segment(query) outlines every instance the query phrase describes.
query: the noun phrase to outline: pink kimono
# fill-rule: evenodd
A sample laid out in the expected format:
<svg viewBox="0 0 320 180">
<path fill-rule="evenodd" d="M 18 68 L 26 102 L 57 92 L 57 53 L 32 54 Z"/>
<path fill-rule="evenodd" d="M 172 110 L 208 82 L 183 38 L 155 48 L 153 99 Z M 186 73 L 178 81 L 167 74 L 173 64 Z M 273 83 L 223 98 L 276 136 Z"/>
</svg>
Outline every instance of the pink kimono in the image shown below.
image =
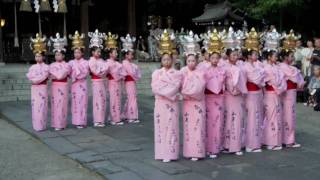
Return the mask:
<svg viewBox="0 0 320 180">
<path fill-rule="evenodd" d="M 207 141 L 206 150 L 208 154 L 213 155 L 217 154 L 221 151 L 222 147 L 223 138 L 224 120 L 224 113 L 225 105 L 223 91 L 224 93 L 225 85 L 226 73 L 224 68 L 218 66 L 216 67 L 211 66 L 205 73 L 206 83 L 205 97 L 206 103 L 206 122 L 207 134 L 206 132 Z"/>
<path fill-rule="evenodd" d="M 93 101 L 92 99 L 93 105 L 93 122 L 96 123 L 105 123 L 106 109 L 106 95 L 105 80 L 104 78 L 108 70 L 108 68 L 106 62 L 102 59 L 97 59 L 93 57 L 91 57 L 88 63 L 92 81 L 92 95 Z"/>
<path fill-rule="evenodd" d="M 119 123 L 121 120 L 121 81 L 126 75 L 122 65 L 118 62 L 114 60 L 110 59 L 108 59 L 106 63 L 108 67 L 109 71 L 107 72 L 108 84 L 109 93 L 110 107 L 110 113 L 111 119 L 113 123 Z"/>
<path fill-rule="evenodd" d="M 295 138 L 296 116 L 296 103 L 297 89 L 302 88 L 304 84 L 304 80 L 302 75 L 300 71 L 295 67 L 289 65 L 285 63 L 280 63 L 279 66 L 281 71 L 284 73 L 287 84 L 287 90 L 283 93 L 281 98 L 282 102 L 283 114 L 283 134 L 283 139 L 282 143 L 287 145 L 296 143 Z"/>
<path fill-rule="evenodd" d="M 88 96 L 87 77 L 89 73 L 89 69 L 88 62 L 89 61 L 82 59 L 78 60 L 70 60 L 69 64 L 71 68 L 71 73 L 70 75 L 72 83 L 71 88 L 72 99 L 71 104 L 72 120 L 72 124 L 78 126 L 87 126 L 87 116 Z"/>
<path fill-rule="evenodd" d="M 69 94 L 68 87 L 68 77 L 71 71 L 69 64 L 64 61 L 60 62 L 55 62 L 51 64 L 50 65 L 50 78 L 52 79 L 51 96 L 51 125 L 53 128 L 57 128 L 61 129 L 66 128 L 67 124 L 68 102 L 68 92 Z"/>
<path fill-rule="evenodd" d="M 49 74 L 49 66 L 44 63 L 37 63 L 39 64 L 32 65 L 26 75 L 29 80 L 30 80 L 32 84 L 31 89 L 31 99 L 32 115 L 32 119 L 33 129 L 37 131 L 41 131 L 46 129 L 47 123 L 48 101 L 48 95 L 47 82 Z"/>
<path fill-rule="evenodd" d="M 183 96 L 183 125 L 184 129 L 183 148 L 183 156 L 189 158 L 204 158 L 206 154 L 205 142 L 206 138 L 206 118 L 205 97 L 204 93 L 205 87 L 206 82 L 205 81 L 204 72 L 200 69 L 195 69 L 194 71 L 190 71 L 188 67 L 181 68 L 183 79 L 181 93 Z"/>
<path fill-rule="evenodd" d="M 284 75 L 280 70 L 279 65 L 274 64 L 272 65 L 267 63 L 264 65 L 265 75 L 265 81 L 266 83 L 264 95 L 264 113 L 263 132 L 263 136 L 262 140 L 263 144 L 270 146 L 282 146 L 282 109 L 280 99 L 280 94 L 284 92 L 287 87 Z"/>
<path fill-rule="evenodd" d="M 205 60 L 201 62 L 197 65 L 197 69 L 200 69 L 205 70 L 211 67 L 211 63 L 209 61 L 205 61 Z"/>
<path fill-rule="evenodd" d="M 154 120 L 155 146 L 155 160 L 174 160 L 178 159 L 179 155 L 179 114 L 178 99 L 177 95 L 181 87 L 182 77 L 180 72 L 172 68 L 168 70 L 162 68 L 153 72 L 152 76 L 152 80 L 151 84 L 152 90 L 155 96 Z"/>
<path fill-rule="evenodd" d="M 247 81 L 246 85 L 248 90 L 246 97 L 246 101 L 247 119 L 245 123 L 245 147 L 253 150 L 261 148 L 262 128 L 263 116 L 263 94 L 262 89 L 265 85 L 264 78 L 265 75 L 264 70 L 258 63 L 260 62 L 249 63 L 251 62 L 246 62 L 243 67 L 246 73 Z"/>
<path fill-rule="evenodd" d="M 122 64 L 125 72 L 127 74 L 124 79 L 125 83 L 124 83 L 126 91 L 127 97 L 122 115 L 123 118 L 129 120 L 138 120 L 138 109 L 137 98 L 136 81 L 138 81 L 141 77 L 141 72 L 139 68 L 136 64 L 132 63 L 127 60 L 123 60 Z"/>
<path fill-rule="evenodd" d="M 234 65 L 228 62 L 224 67 L 226 70 L 226 81 L 225 104 L 225 117 L 224 142 L 224 148 L 228 150 L 228 151 L 232 153 L 241 151 L 242 146 L 244 129 L 243 125 L 244 121 L 244 97 L 243 95 L 247 93 L 246 81 L 246 77 L 241 65 L 238 64 Z"/>
</svg>

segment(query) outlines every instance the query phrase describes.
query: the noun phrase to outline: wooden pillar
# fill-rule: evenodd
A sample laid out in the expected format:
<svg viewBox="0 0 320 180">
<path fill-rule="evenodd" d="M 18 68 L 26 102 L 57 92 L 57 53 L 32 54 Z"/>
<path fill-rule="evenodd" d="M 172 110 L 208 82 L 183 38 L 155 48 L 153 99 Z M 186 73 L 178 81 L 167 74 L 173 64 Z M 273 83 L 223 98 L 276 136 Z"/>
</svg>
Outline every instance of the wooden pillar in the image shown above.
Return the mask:
<svg viewBox="0 0 320 180">
<path fill-rule="evenodd" d="M 128 0 L 128 26 L 129 32 L 130 34 L 135 36 L 136 34 L 136 9 L 135 4 L 136 4 L 135 0 Z"/>
<path fill-rule="evenodd" d="M 81 29 L 79 33 L 83 33 L 85 34 L 85 38 L 84 40 L 85 46 L 88 47 L 89 41 L 88 37 L 89 27 L 89 5 L 90 1 L 88 0 L 83 0 L 82 2 L 81 0 L 80 15 L 80 19 Z M 88 48 L 86 48 L 85 54 L 87 55 L 89 51 Z M 73 31 L 72 33 L 74 33 Z"/>
</svg>

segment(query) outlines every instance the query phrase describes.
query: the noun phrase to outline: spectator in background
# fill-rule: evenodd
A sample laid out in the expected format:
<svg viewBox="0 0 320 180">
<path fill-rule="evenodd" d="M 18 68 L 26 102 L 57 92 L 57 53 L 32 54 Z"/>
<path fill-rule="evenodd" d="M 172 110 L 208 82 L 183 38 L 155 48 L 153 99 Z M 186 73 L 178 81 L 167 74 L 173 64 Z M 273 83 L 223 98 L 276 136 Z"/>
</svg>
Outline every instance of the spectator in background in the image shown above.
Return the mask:
<svg viewBox="0 0 320 180">
<path fill-rule="evenodd" d="M 314 48 L 311 60 L 312 67 L 313 66 L 316 64 L 319 64 L 320 62 L 320 38 L 315 38 L 314 42 L 315 46 L 315 48 Z"/>
<path fill-rule="evenodd" d="M 309 92 L 310 96 L 309 100 L 307 104 L 313 106 L 315 111 L 320 111 L 320 61 L 316 61 L 313 65 L 313 76 L 310 80 L 308 87 Z"/>
<path fill-rule="evenodd" d="M 306 77 L 310 77 L 312 72 L 310 71 L 312 71 L 310 62 L 311 60 L 311 56 L 312 58 L 314 48 L 312 40 L 308 40 L 307 43 L 307 47 L 305 48 L 303 48 L 302 53 L 301 51 L 303 57 L 302 62 L 302 66 L 301 70 L 305 78 Z"/>
<path fill-rule="evenodd" d="M 294 60 L 293 65 L 299 69 L 301 69 L 303 57 L 302 53 L 303 49 L 304 49 L 302 45 L 302 41 L 301 40 L 297 40 L 296 43 L 295 54 L 294 52 L 295 62 Z"/>
</svg>

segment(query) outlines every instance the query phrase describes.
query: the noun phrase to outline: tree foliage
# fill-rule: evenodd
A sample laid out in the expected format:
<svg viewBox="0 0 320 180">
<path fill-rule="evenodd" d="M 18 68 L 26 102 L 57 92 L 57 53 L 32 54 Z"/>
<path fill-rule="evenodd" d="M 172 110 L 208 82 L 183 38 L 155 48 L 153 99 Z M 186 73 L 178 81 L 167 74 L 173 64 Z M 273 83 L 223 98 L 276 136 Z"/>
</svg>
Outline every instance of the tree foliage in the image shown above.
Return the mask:
<svg viewBox="0 0 320 180">
<path fill-rule="evenodd" d="M 232 2 L 238 7 L 246 11 L 249 16 L 253 18 L 260 19 L 262 19 L 265 15 L 273 13 L 277 13 L 282 10 L 285 9 L 296 9 L 303 5 L 304 0 L 234 0 L 230 2 Z"/>
</svg>

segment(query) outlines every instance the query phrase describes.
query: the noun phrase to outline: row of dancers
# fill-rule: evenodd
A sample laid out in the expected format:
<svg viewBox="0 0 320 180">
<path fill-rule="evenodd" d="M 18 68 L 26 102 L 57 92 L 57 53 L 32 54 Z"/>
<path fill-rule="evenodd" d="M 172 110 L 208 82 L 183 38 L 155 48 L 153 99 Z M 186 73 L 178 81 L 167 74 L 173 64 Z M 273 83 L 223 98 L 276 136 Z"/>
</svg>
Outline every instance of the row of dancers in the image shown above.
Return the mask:
<svg viewBox="0 0 320 180">
<path fill-rule="evenodd" d="M 27 78 L 32 82 L 31 91 L 32 121 L 34 130 L 39 131 L 47 130 L 48 98 L 48 81 L 51 80 L 51 127 L 57 130 L 64 130 L 67 126 L 69 92 L 71 97 L 71 106 L 72 124 L 80 129 L 87 126 L 88 89 L 87 80 L 88 76 L 91 76 L 92 86 L 92 95 L 93 123 L 94 127 L 104 127 L 106 123 L 107 94 L 109 94 L 109 101 L 111 125 L 123 125 L 125 121 L 132 123 L 139 123 L 137 99 L 136 83 L 141 77 L 141 72 L 138 66 L 133 63 L 134 54 L 133 47 L 134 38 L 129 35 L 123 39 L 123 46 L 122 51 L 125 58 L 120 64 L 117 60 L 118 52 L 117 50 L 116 37 L 110 33 L 107 37 L 105 49 L 108 53 L 109 57 L 106 61 L 100 57 L 103 49 L 101 32 L 88 33 L 91 38 L 90 44 L 91 56 L 88 61 L 83 58 L 84 45 L 83 38 L 85 37 L 77 32 L 69 38 L 72 39 L 72 48 L 74 55 L 74 59 L 67 62 L 65 60 L 65 37 L 61 38 L 58 33 L 55 38 L 50 37 L 54 47 L 53 51 L 55 55 L 55 62 L 49 65 L 45 64 L 44 60 L 46 49 L 45 37 L 37 34 L 35 39 L 31 39 L 32 43 L 32 48 L 35 55 L 36 64 L 32 65 L 27 74 Z M 122 83 L 127 95 L 125 105 L 121 113 L 121 103 Z M 69 91 L 69 81 L 71 84 L 71 91 Z"/>
<path fill-rule="evenodd" d="M 296 38 L 286 38 L 280 51 L 276 51 L 281 47 L 276 47 L 274 43 L 264 42 L 272 44 L 272 48 L 265 44 L 266 59 L 262 61 L 258 59 L 261 46 L 256 31 L 252 29 L 246 40 L 242 50 L 234 46 L 237 39 L 230 38 L 227 44 L 223 44 L 221 38 L 216 30 L 210 32 L 207 44 L 204 48 L 207 54 L 204 61 L 198 63 L 199 45 L 194 34 L 186 35 L 183 42 L 186 58 L 186 66 L 179 70 L 172 68 L 172 55 L 175 50 L 166 44 L 172 44 L 172 40 L 166 30 L 162 35 L 159 47 L 160 48 L 162 68 L 152 73 L 152 90 L 155 96 L 154 119 L 154 131 L 155 159 L 167 162 L 179 159 L 179 117 L 180 113 L 179 106 L 179 99 L 183 98 L 182 112 L 183 134 L 183 156 L 194 161 L 207 157 L 216 158 L 221 152 L 232 153 L 242 156 L 244 147 L 246 152 L 261 152 L 264 145 L 269 150 L 280 150 L 284 147 L 300 147 L 295 138 L 296 122 L 296 92 L 305 85 L 302 75 L 298 69 L 291 65 L 294 60 L 294 46 Z M 246 61 L 239 60 L 240 52 L 245 57 Z"/>
</svg>

